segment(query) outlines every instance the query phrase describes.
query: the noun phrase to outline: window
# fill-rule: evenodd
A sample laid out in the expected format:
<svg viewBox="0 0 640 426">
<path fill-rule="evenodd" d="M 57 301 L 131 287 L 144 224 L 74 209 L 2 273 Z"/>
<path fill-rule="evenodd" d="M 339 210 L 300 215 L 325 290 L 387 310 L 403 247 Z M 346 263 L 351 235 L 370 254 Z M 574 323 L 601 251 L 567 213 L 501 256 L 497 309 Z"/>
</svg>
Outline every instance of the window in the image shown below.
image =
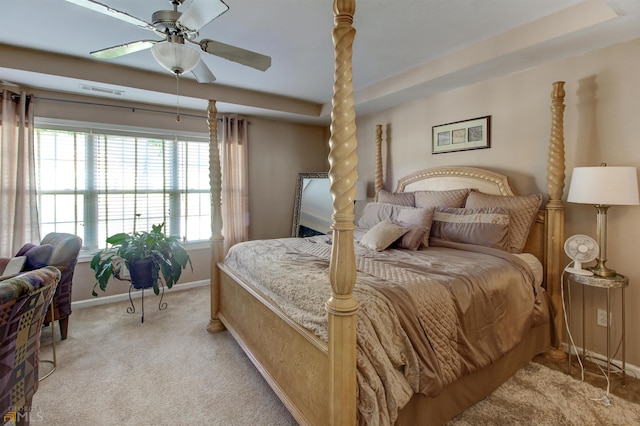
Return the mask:
<svg viewBox="0 0 640 426">
<path fill-rule="evenodd" d="M 197 134 L 173 135 L 158 135 L 140 130 L 87 128 L 38 121 L 35 131 L 35 154 L 41 235 L 51 232 L 69 232 L 83 237 L 85 249 L 94 250 L 106 246 L 106 237 L 116 233 L 149 230 L 153 224 L 165 223 L 165 232 L 169 235 L 178 236 L 185 242 L 208 240 L 210 236 L 210 223 L 209 146 L 207 137 Z"/>
</svg>

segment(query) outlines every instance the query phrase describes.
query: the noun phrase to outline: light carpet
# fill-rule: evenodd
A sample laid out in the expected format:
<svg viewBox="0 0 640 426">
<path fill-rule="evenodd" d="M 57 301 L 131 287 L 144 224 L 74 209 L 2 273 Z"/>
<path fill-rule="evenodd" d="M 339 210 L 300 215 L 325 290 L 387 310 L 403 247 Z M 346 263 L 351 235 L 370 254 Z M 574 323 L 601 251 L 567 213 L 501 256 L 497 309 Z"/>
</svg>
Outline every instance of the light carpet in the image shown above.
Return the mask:
<svg viewBox="0 0 640 426">
<path fill-rule="evenodd" d="M 540 364 L 532 362 L 520 370 L 486 399 L 468 409 L 450 422 L 448 426 L 487 425 L 538 425 L 542 426 L 573 425 L 600 425 L 615 426 L 640 425 L 640 406 L 610 394 L 610 406 L 601 400 L 605 394 L 605 390 L 574 379 L 568 375 L 551 369 Z"/>
<path fill-rule="evenodd" d="M 45 425 L 136 425 L 296 425 L 295 421 L 227 331 L 213 334 L 206 331 L 209 320 L 209 291 L 208 287 L 166 292 L 164 299 L 168 305 L 165 310 L 158 310 L 159 297 L 145 291 L 145 319 L 141 324 L 140 300 L 134 300 L 137 313 L 127 314 L 128 301 L 75 310 L 70 317 L 68 339 L 56 342 L 58 369 L 42 382 L 33 400 L 33 406 Z M 42 359 L 51 358 L 50 337 L 43 336 Z"/>
<path fill-rule="evenodd" d="M 33 401 L 34 417 L 47 425 L 296 425 L 294 420 L 228 332 L 212 334 L 207 332 L 209 313 L 209 295 L 208 286 L 188 290 L 167 292 L 164 300 L 169 304 L 166 310 L 158 311 L 158 297 L 147 293 L 145 297 L 145 323 L 140 322 L 140 300 L 134 301 L 138 312 L 132 315 L 125 312 L 129 302 L 121 302 L 84 309 L 76 309 L 70 318 L 69 338 L 64 341 L 57 340 L 58 369 L 41 383 Z M 640 424 L 640 407 L 615 397 L 611 406 L 607 407 L 589 398 L 599 398 L 604 391 L 532 362 L 488 398 L 466 411 L 453 421 L 451 425 L 599 425 Z M 42 359 L 51 358 L 50 327 L 43 331 Z"/>
</svg>

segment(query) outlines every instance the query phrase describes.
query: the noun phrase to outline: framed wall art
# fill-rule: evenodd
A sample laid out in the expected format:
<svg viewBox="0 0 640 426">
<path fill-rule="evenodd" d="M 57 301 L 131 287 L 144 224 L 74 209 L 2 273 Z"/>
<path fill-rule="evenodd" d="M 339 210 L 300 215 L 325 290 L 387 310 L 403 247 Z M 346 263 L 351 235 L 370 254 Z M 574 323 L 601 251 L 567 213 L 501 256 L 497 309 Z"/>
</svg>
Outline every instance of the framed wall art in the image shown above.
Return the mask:
<svg viewBox="0 0 640 426">
<path fill-rule="evenodd" d="M 457 151 L 488 148 L 490 147 L 490 120 L 491 116 L 486 116 L 468 120 L 445 124 L 432 127 L 432 152 L 433 154 Z"/>
</svg>

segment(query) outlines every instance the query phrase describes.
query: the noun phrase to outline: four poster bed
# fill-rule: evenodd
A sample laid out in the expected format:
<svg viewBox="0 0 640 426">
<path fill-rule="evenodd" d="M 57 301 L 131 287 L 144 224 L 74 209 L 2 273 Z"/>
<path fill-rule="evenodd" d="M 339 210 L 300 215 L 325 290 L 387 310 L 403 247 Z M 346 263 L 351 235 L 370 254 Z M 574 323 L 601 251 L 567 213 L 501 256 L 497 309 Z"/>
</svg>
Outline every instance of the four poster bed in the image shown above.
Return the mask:
<svg viewBox="0 0 640 426">
<path fill-rule="evenodd" d="M 319 425 L 443 423 L 490 393 L 536 355 L 543 352 L 562 357 L 557 348 L 561 326 L 560 282 L 564 208 L 561 200 L 564 182 L 563 109 L 563 82 L 554 83 L 552 95 L 552 124 L 548 168 L 548 202 L 539 210 L 542 196 L 516 196 L 506 176 L 473 167 L 444 167 L 421 171 L 401 179 L 394 194 L 384 190 L 382 181 L 382 128 L 377 127 L 376 189 L 378 202 L 368 203 L 356 226 L 353 215 L 357 163 L 351 65 L 355 3 L 351 0 L 334 1 L 335 25 L 333 33 L 336 60 L 330 147 L 331 189 L 334 201 L 333 235 L 245 242 L 232 247 L 225 260 L 221 230 L 221 179 L 218 149 L 211 149 L 212 222 L 211 317 L 209 331 L 228 329 L 299 423 Z M 211 147 L 217 147 L 215 100 L 209 106 Z"/>
</svg>

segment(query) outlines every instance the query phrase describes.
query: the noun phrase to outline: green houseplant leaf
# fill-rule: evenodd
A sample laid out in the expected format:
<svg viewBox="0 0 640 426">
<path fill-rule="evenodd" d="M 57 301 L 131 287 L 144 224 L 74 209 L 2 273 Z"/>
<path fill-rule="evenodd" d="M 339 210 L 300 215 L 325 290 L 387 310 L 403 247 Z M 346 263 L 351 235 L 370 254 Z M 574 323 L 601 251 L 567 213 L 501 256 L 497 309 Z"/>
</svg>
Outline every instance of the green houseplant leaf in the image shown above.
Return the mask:
<svg viewBox="0 0 640 426">
<path fill-rule="evenodd" d="M 163 230 L 165 223 L 156 225 L 152 225 L 151 231 L 145 232 L 119 233 L 107 238 L 108 247 L 97 252 L 91 260 L 90 266 L 94 271 L 96 282 L 92 292 L 92 296 L 97 296 L 96 287 L 105 292 L 111 277 L 119 277 L 123 263 L 130 265 L 137 261 L 151 259 L 153 263 L 151 270 L 152 285 L 155 295 L 159 294 L 159 280 L 163 279 L 167 288 L 171 288 L 179 279 L 183 270 L 189 265 L 193 270 L 189 254 L 177 237 L 173 236 L 166 236 Z"/>
</svg>

